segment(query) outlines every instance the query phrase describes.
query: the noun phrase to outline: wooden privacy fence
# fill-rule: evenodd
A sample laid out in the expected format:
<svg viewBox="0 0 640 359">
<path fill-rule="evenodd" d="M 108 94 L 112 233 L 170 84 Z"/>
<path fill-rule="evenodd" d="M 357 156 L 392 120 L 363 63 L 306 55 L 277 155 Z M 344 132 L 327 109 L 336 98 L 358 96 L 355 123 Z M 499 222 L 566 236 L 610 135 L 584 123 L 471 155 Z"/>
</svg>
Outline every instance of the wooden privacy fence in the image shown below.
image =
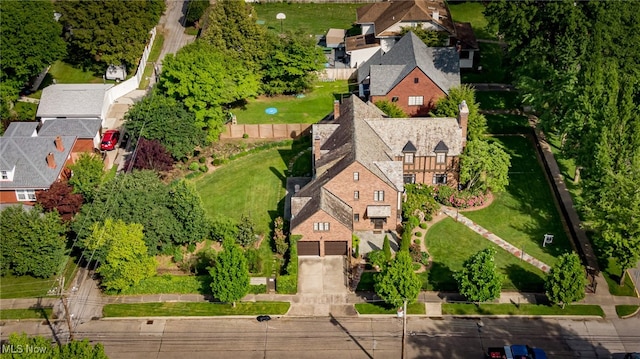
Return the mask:
<svg viewBox="0 0 640 359">
<path fill-rule="evenodd" d="M 225 129 L 220 135 L 220 139 L 239 138 L 247 137 L 250 138 L 297 138 L 309 132 L 312 124 L 305 123 L 305 124 L 234 124 L 226 124 Z"/>
</svg>

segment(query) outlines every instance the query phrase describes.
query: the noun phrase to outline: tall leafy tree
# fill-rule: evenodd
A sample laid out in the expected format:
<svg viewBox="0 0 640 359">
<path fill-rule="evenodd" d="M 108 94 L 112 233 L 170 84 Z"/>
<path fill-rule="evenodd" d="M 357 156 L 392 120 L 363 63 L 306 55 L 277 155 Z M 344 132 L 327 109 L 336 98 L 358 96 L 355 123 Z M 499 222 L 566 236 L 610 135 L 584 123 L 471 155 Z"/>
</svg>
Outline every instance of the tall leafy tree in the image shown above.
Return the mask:
<svg viewBox="0 0 640 359">
<path fill-rule="evenodd" d="M 552 303 L 557 304 L 561 304 L 563 308 L 568 304 L 585 298 L 585 290 L 587 282 L 584 268 L 582 266 L 580 259 L 576 253 L 565 253 L 559 257 L 556 264 L 550 269 L 545 282 L 545 287 L 547 296 Z"/>
<path fill-rule="evenodd" d="M 301 93 L 310 90 L 313 84 L 317 79 L 317 72 L 322 69 L 326 60 L 321 50 L 315 43 L 313 39 L 301 33 L 295 33 L 289 32 L 279 37 L 273 34 L 270 37 L 272 46 L 262 64 L 263 75 L 262 86 L 263 91 L 268 95 Z"/>
<path fill-rule="evenodd" d="M 4 354 L 9 358 L 21 358 L 42 359 L 64 358 L 87 359 L 108 359 L 104 351 L 103 344 L 97 343 L 92 346 L 88 339 L 72 341 L 61 345 L 52 345 L 50 339 L 42 336 L 29 336 L 25 333 L 11 333 L 5 344 L 8 348 L 12 348 L 17 352 Z M 45 350 L 28 352 L 28 348 L 42 348 Z M 22 353 L 16 353 L 21 349 Z"/>
<path fill-rule="evenodd" d="M 477 139 L 468 142 L 460 159 L 460 183 L 466 183 L 467 188 L 472 189 L 478 189 L 483 191 L 490 190 L 496 192 L 504 191 L 509 183 L 508 173 L 510 166 L 510 156 L 502 148 L 498 143 Z"/>
<path fill-rule="evenodd" d="M 487 130 L 486 125 L 486 118 L 481 114 L 479 105 L 475 100 L 475 90 L 468 85 L 461 85 L 463 86 L 450 88 L 448 95 L 437 102 L 436 107 L 433 111 L 433 116 L 446 117 L 452 117 L 457 118 L 460 111 L 458 106 L 465 100 L 469 111 L 468 119 L 467 140 L 482 139 Z"/>
<path fill-rule="evenodd" d="M 152 170 L 158 172 L 170 171 L 173 168 L 174 160 L 161 143 L 157 140 L 148 140 L 143 137 L 138 141 L 135 153 L 135 157 L 129 160 L 126 165 L 126 168 L 130 168 L 146 170 Z"/>
<path fill-rule="evenodd" d="M 185 18 L 187 25 L 194 25 L 198 24 L 203 15 L 210 5 L 210 0 L 190 0 L 187 7 L 187 12 Z"/>
<path fill-rule="evenodd" d="M 119 292 L 155 274 L 156 263 L 154 258 L 149 256 L 145 245 L 142 225 L 135 223 L 127 224 L 121 220 L 115 221 L 111 219 L 106 219 L 103 224 L 95 224 L 91 235 L 85 241 L 88 250 L 97 252 L 95 259 L 101 263 L 96 272 L 101 275 L 102 279 L 101 283 L 104 288 L 111 291 Z"/>
<path fill-rule="evenodd" d="M 412 260 L 408 251 L 402 250 L 396 254 L 395 259 L 388 265 L 383 268 L 382 272 L 375 275 L 375 281 L 374 288 L 376 293 L 387 303 L 395 307 L 401 307 L 404 301 L 411 303 L 415 302 L 421 289 L 421 282 L 417 275 L 413 269 Z"/>
<path fill-rule="evenodd" d="M 174 57 L 170 55 L 165 58 L 159 86 L 166 95 L 183 102 L 189 111 L 195 114 L 196 126 L 207 131 L 207 140 L 211 142 L 216 140 L 226 120 L 225 107 L 236 101 L 256 95 L 259 87 L 258 76 L 246 66 L 240 66 L 211 45 L 203 41 L 197 41 L 180 50 Z"/>
<path fill-rule="evenodd" d="M 70 221 L 79 210 L 83 202 L 83 198 L 81 194 L 73 194 L 73 188 L 65 181 L 60 180 L 53 183 L 48 190 L 40 191 L 36 192 L 36 202 L 40 204 L 44 210 L 49 211 L 55 210 L 60 214 L 62 219 L 66 222 Z"/>
<path fill-rule="evenodd" d="M 101 159 L 97 155 L 86 153 L 82 153 L 73 165 L 69 166 L 73 174 L 68 183 L 73 186 L 74 193 L 81 194 L 86 202 L 91 202 L 93 199 L 98 188 L 102 183 L 104 174 L 103 169 L 104 165 Z"/>
<path fill-rule="evenodd" d="M 30 210 L 26 210 L 21 206 L 12 206 L 0 212 L 0 231 L 3 237 L 0 243 L 0 268 L 2 276 L 10 272 L 16 275 L 28 275 L 45 278 L 49 277 L 57 273 L 65 257 L 66 238 L 65 240 L 66 227 L 62 222 L 60 216 L 56 211 L 48 212 L 43 214 L 40 208 L 36 207 Z"/>
<path fill-rule="evenodd" d="M 125 126 L 126 130 L 134 141 L 140 136 L 150 140 L 158 140 L 175 159 L 179 160 L 192 155 L 195 148 L 203 143 L 206 135 L 201 126 L 197 126 L 194 113 L 187 111 L 183 103 L 154 91 L 151 95 L 134 104 L 125 115 Z"/>
<path fill-rule="evenodd" d="M 158 22 L 165 8 L 164 1 L 160 0 L 153 0 L 126 2 L 115 0 L 61 0 L 55 2 L 56 11 L 62 14 L 59 21 L 63 24 L 68 45 L 69 61 L 101 72 L 105 70 L 107 64 L 126 65 L 130 71 L 135 68 L 138 60 L 150 38 L 149 33 Z"/>
<path fill-rule="evenodd" d="M 168 206 L 178 222 L 183 228 L 184 237 L 180 238 L 176 238 L 177 243 L 182 244 L 190 244 L 199 242 L 208 237 L 210 229 L 210 224 L 205 212 L 203 203 L 194 185 L 184 180 L 180 180 L 171 184 L 169 190 L 170 198 Z"/>
<path fill-rule="evenodd" d="M 213 295 L 215 298 L 223 302 L 232 302 L 234 307 L 236 302 L 241 299 L 248 293 L 249 287 L 249 273 L 247 260 L 243 253 L 242 249 L 231 239 L 225 239 L 223 242 L 223 249 L 218 255 L 214 264 L 210 269 L 212 280 L 211 286 Z"/>
<path fill-rule="evenodd" d="M 456 273 L 455 277 L 458 283 L 459 292 L 469 300 L 475 302 L 481 302 L 491 300 L 500 296 L 503 276 L 498 273 L 494 260 L 495 250 L 487 248 L 469 257 L 463 264 L 462 270 Z"/>
</svg>

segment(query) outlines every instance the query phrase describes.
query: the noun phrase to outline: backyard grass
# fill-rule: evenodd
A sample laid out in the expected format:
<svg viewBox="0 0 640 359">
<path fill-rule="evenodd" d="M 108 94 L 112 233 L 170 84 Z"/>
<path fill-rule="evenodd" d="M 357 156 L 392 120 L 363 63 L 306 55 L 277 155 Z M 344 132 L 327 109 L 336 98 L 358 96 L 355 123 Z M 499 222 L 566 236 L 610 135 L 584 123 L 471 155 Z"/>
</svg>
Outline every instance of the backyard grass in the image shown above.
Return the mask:
<svg viewBox="0 0 640 359">
<path fill-rule="evenodd" d="M 240 107 L 232 108 L 231 111 L 236 117 L 239 124 L 301 123 L 313 123 L 317 122 L 333 111 L 333 103 L 335 99 L 339 99 L 340 95 L 348 92 L 347 80 L 340 80 L 331 82 L 317 82 L 311 92 L 307 93 L 301 98 L 292 95 L 288 96 L 264 97 L 260 97 L 256 99 L 249 99 L 247 104 Z M 266 109 L 272 107 L 276 108 L 278 112 L 272 115 L 265 113 Z"/>
<path fill-rule="evenodd" d="M 358 303 L 354 305 L 356 310 L 360 314 L 386 314 L 397 315 L 398 308 L 392 307 L 387 304 L 383 302 L 376 302 L 374 303 Z M 413 303 L 407 305 L 407 314 L 421 315 L 426 314 L 425 307 L 424 303 Z"/>
<path fill-rule="evenodd" d="M 482 110 L 513 109 L 517 109 L 521 107 L 519 92 L 513 91 L 476 91 L 475 96 L 476 102 L 478 102 Z"/>
<path fill-rule="evenodd" d="M 58 276 L 54 276 L 50 278 L 36 278 L 29 276 L 19 276 L 7 275 L 0 277 L 0 299 L 23 298 L 30 298 L 47 296 L 47 292 L 54 287 Z M 65 267 L 64 266 L 65 287 L 69 287 L 77 270 L 74 259 L 69 257 L 65 257 L 67 260 Z"/>
<path fill-rule="evenodd" d="M 531 127 L 529 126 L 527 117 L 518 115 L 506 114 L 485 114 L 487 121 L 487 128 L 489 133 L 494 134 L 522 134 L 531 133 Z M 475 94 L 479 94 L 482 92 L 478 92 Z"/>
<path fill-rule="evenodd" d="M 103 83 L 103 78 L 100 76 L 96 76 L 92 71 L 84 71 L 69 64 L 61 61 L 56 61 L 49 70 L 49 74 L 55 79 L 57 83 Z M 108 83 L 115 83 L 115 81 L 108 81 Z"/>
<path fill-rule="evenodd" d="M 546 137 L 560 170 L 563 180 L 575 203 L 579 202 L 581 199 L 581 189 L 578 184 L 574 184 L 574 179 L 576 166 L 574 159 L 571 158 L 564 154 L 561 148 L 561 139 L 557 134 L 545 133 Z"/>
<path fill-rule="evenodd" d="M 282 24 L 283 31 L 299 31 L 305 34 L 312 35 L 325 35 L 330 28 L 350 29 L 356 20 L 356 9 L 367 4 L 309 4 L 280 2 L 275 3 L 252 4 L 257 13 L 259 22 L 264 21 L 264 26 L 273 31 L 280 32 Z M 276 19 L 277 13 L 285 13 L 286 19 L 282 21 Z"/>
<path fill-rule="evenodd" d="M 640 307 L 637 305 L 617 305 L 615 306 L 617 315 L 622 318 L 623 317 L 629 316 L 637 312 Z"/>
<path fill-rule="evenodd" d="M 495 32 L 488 28 L 488 22 L 483 13 L 485 6 L 482 2 L 464 2 L 463 3 L 449 4 L 449 8 L 451 13 L 452 19 L 457 22 L 470 22 L 474 31 L 475 35 L 477 39 L 487 39 L 496 40 L 497 38 Z"/>
<path fill-rule="evenodd" d="M 547 315 L 569 315 L 592 316 L 597 316 L 604 317 L 605 315 L 601 307 L 597 305 L 568 305 L 563 309 L 559 306 L 553 306 L 529 304 L 522 304 L 518 305 L 512 304 L 470 304 L 448 303 L 442 303 L 442 313 L 452 315 L 538 315 L 542 316 Z"/>
<path fill-rule="evenodd" d="M 290 304 L 287 302 L 237 302 L 235 309 L 231 304 L 227 304 L 203 302 L 164 302 L 160 303 L 111 304 L 105 305 L 103 309 L 103 317 L 142 317 L 165 316 L 217 316 L 240 315 L 260 315 L 264 314 L 275 315 L 283 315 L 288 311 Z"/>
<path fill-rule="evenodd" d="M 536 158 L 533 147 L 529 139 L 521 136 L 493 137 L 502 144 L 511 156 L 511 167 L 509 173 L 510 183 L 505 192 L 495 194 L 494 202 L 487 208 L 476 211 L 465 212 L 464 215 L 518 248 L 523 249 L 528 254 L 551 266 L 555 264 L 557 256 L 573 249 L 565 232 L 550 189 L 543 172 Z M 543 247 L 542 242 L 546 233 L 555 235 L 553 243 Z"/>
<path fill-rule="evenodd" d="M 423 281 L 422 290 L 457 291 L 457 284 L 453 276 L 454 272 L 461 270 L 463 263 L 467 258 L 481 250 L 490 247 L 496 250 L 495 260 L 498 271 L 504 275 L 503 290 L 516 290 L 530 292 L 543 292 L 544 273 L 532 265 L 522 261 L 463 225 L 450 218 L 447 218 L 435 224 L 427 231 L 424 243 L 430 254 L 433 262 L 429 270 L 418 275 Z"/>
<path fill-rule="evenodd" d="M 52 308 L 31 308 L 27 309 L 0 309 L 0 320 L 5 320 L 28 319 L 53 319 L 52 317 L 53 313 Z"/>
<path fill-rule="evenodd" d="M 164 35 L 157 33 L 153 45 L 146 63 L 144 72 L 138 88 L 141 89 L 146 89 L 148 86 L 150 81 L 149 79 L 154 73 L 154 63 L 158 60 L 164 41 Z"/>
<path fill-rule="evenodd" d="M 480 51 L 480 61 L 478 65 L 482 67 L 482 71 L 470 70 L 465 70 L 461 72 L 461 83 L 508 83 L 510 80 L 505 66 L 503 66 L 503 56 L 504 56 L 502 48 L 499 44 L 485 43 L 479 43 Z"/>
<path fill-rule="evenodd" d="M 23 121 L 34 121 L 37 110 L 38 105 L 33 103 L 27 102 L 23 102 L 19 101 L 15 103 L 13 110 L 17 113 L 18 120 Z"/>
<path fill-rule="evenodd" d="M 233 160 L 219 167 L 215 171 L 195 180 L 195 184 L 204 204 L 205 209 L 210 217 L 229 217 L 239 221 L 243 215 L 247 215 L 253 221 L 258 232 L 264 234 L 268 234 L 272 221 L 277 217 L 283 215 L 285 190 L 288 163 L 293 156 L 309 147 L 308 139 L 295 141 L 290 145 L 267 149 Z"/>
</svg>

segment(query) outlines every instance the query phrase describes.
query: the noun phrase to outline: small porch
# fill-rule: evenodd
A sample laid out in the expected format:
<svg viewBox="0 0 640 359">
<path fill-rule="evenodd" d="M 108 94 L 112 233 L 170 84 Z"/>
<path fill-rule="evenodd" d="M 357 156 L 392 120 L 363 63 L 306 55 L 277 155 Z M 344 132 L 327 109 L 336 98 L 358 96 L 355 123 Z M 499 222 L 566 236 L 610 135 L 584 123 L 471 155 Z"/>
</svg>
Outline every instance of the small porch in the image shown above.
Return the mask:
<svg viewBox="0 0 640 359">
<path fill-rule="evenodd" d="M 380 232 L 376 231 L 357 231 L 353 233 L 360 238 L 360 248 L 359 253 L 363 256 L 372 251 L 377 250 L 381 250 L 383 247 L 384 239 L 385 235 L 389 237 L 390 245 L 392 251 L 395 252 L 399 251 L 400 237 L 397 232 L 393 231 L 384 231 Z"/>
</svg>

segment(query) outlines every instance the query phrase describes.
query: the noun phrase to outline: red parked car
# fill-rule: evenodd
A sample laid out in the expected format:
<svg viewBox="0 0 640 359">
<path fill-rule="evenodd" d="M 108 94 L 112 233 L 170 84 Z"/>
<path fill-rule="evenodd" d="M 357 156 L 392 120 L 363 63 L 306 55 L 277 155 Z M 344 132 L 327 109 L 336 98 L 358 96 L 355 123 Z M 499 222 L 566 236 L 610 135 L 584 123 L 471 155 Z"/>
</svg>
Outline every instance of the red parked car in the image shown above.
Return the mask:
<svg viewBox="0 0 640 359">
<path fill-rule="evenodd" d="M 104 150 L 109 151 L 115 149 L 118 143 L 120 136 L 120 132 L 117 130 L 109 130 L 104 133 L 104 134 L 102 138 L 101 146 L 101 150 Z"/>
</svg>

